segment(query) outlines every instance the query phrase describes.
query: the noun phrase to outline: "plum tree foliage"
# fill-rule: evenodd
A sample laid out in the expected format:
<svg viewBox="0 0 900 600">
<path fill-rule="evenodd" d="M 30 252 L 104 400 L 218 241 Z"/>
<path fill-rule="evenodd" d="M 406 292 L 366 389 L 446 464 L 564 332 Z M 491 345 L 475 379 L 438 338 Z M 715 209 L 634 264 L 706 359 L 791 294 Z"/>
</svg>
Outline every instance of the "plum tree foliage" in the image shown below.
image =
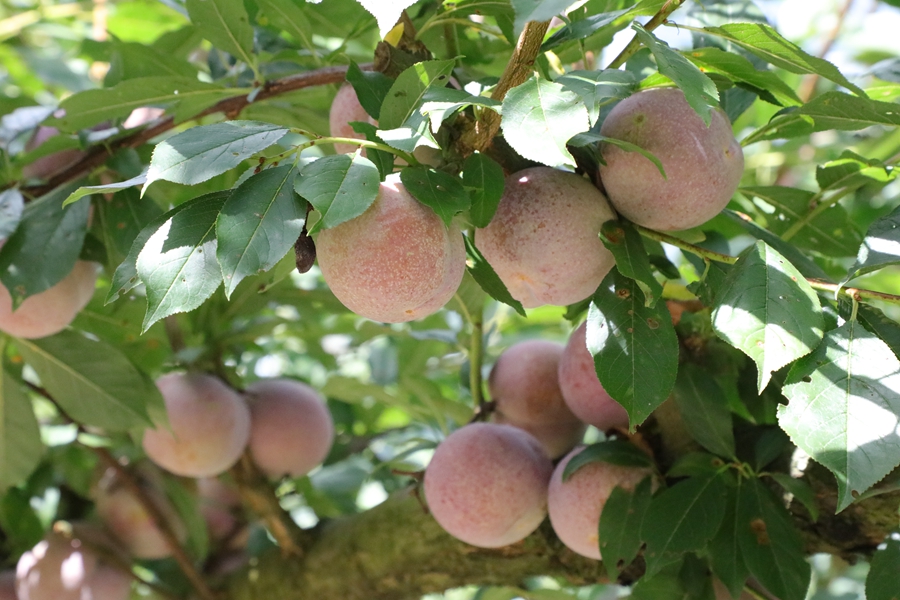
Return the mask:
<svg viewBox="0 0 900 600">
<path fill-rule="evenodd" d="M 855 36 L 852 29 L 900 19 L 898 1 L 809 3 L 801 16 L 793 0 L 406 0 L 105 0 L 0 2 L 0 598 L 15 579 L 19 598 L 384 599 L 435 597 L 489 600 L 613 597 L 623 585 L 637 600 L 830 597 L 839 588 L 873 600 L 900 598 L 900 283 L 900 219 L 895 166 L 900 158 L 900 54 L 879 35 Z M 828 582 L 844 563 L 842 587 Z"/>
</svg>

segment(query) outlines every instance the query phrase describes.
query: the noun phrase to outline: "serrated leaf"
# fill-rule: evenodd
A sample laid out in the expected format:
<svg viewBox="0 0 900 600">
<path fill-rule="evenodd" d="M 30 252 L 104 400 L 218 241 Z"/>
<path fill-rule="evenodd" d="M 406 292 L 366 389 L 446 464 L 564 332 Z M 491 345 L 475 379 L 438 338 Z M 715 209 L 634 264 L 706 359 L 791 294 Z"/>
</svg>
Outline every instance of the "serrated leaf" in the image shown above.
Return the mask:
<svg viewBox="0 0 900 600">
<path fill-rule="evenodd" d="M 406 167 L 400 173 L 401 180 L 407 191 L 419 201 L 433 209 L 448 228 L 454 216 L 470 207 L 472 201 L 459 179 L 444 172 L 424 167 Z"/>
<path fill-rule="evenodd" d="M 154 149 L 146 179 L 144 190 L 155 181 L 164 180 L 190 185 L 206 181 L 239 165 L 242 161 L 274 144 L 288 132 L 287 128 L 271 124 L 253 121 L 226 121 L 207 125 L 193 127 L 161 142 Z"/>
<path fill-rule="evenodd" d="M 290 0 L 257 0 L 261 10 L 269 17 L 269 24 L 286 32 L 302 43 L 305 48 L 316 58 L 318 50 L 312 39 L 313 29 L 303 9 L 304 4 L 296 3 Z"/>
<path fill-rule="evenodd" d="M 462 108 L 469 106 L 477 106 L 489 108 L 499 113 L 501 109 L 501 103 L 488 97 L 471 95 L 467 91 L 440 87 L 431 87 L 425 94 L 420 113 L 429 119 L 430 127 L 433 132 L 437 132 L 444 121 Z"/>
<path fill-rule="evenodd" d="M 565 164 L 574 165 L 576 161 L 565 147 L 568 140 L 577 134 L 588 131 L 590 124 L 587 108 L 579 95 L 565 89 L 559 84 L 545 80 L 536 75 L 524 83 L 509 90 L 503 100 L 501 126 L 506 141 L 523 157 L 553 167 Z"/>
<path fill-rule="evenodd" d="M 760 240 L 744 252 L 734 266 L 717 298 L 712 314 L 712 324 L 718 336 L 747 355 L 756 363 L 758 371 L 758 389 L 760 393 L 767 386 L 773 372 L 811 352 L 821 342 L 824 322 L 818 297 L 797 269 L 776 251 Z"/>
<path fill-rule="evenodd" d="M 191 21 L 200 33 L 217 48 L 229 53 L 238 59 L 249 65 L 255 65 L 255 58 L 253 54 L 253 29 L 246 9 L 242 0 L 186 0 L 185 5 Z"/>
<path fill-rule="evenodd" d="M 416 0 L 357 0 L 367 11 L 373 15 L 376 19 L 381 37 L 384 38 L 394 27 L 400 18 L 404 10 L 414 4 Z"/>
<path fill-rule="evenodd" d="M 5 239 L 11 235 L 17 228 L 21 220 L 24 208 L 24 198 L 17 189 L 13 188 L 0 192 L 0 239 Z"/>
<path fill-rule="evenodd" d="M 793 365 L 782 391 L 789 401 L 787 406 L 779 406 L 778 413 L 779 424 L 797 446 L 834 473 L 838 484 L 839 501 L 837 510 L 841 511 L 852 503 L 855 496 L 867 490 L 900 464 L 900 434 L 896 425 L 900 409 L 900 362 L 887 345 L 855 321 L 849 321 L 840 327 L 827 333 L 821 345 L 810 355 Z"/>
<path fill-rule="evenodd" d="M 817 74 L 846 88 L 865 98 L 865 93 L 859 88 L 851 83 L 832 63 L 809 54 L 782 36 L 770 26 L 762 23 L 729 23 L 716 27 L 708 27 L 703 30 L 734 43 L 770 64 L 798 74 Z"/>
<path fill-rule="evenodd" d="M 565 482 L 581 468 L 594 462 L 605 462 L 621 466 L 653 468 L 653 461 L 647 454 L 626 440 L 620 439 L 614 439 L 589 445 L 570 460 L 567 464 L 562 475 L 563 482 Z"/>
<path fill-rule="evenodd" d="M 726 485 L 726 507 L 721 526 L 718 531 L 710 541 L 708 553 L 712 570 L 730 592 L 732 598 L 737 598 L 740 594 L 749 575 L 749 571 L 744 561 L 738 539 L 737 498 L 742 481 L 739 480 L 737 486 Z"/>
<path fill-rule="evenodd" d="M 724 392 L 708 372 L 691 363 L 681 364 L 678 374 L 674 391 L 674 399 L 685 426 L 692 437 L 710 452 L 726 458 L 736 458 L 732 418 Z"/>
<path fill-rule="evenodd" d="M 376 165 L 359 153 L 351 155 L 339 155 L 324 157 L 307 164 L 300 171 L 299 177 L 295 180 L 294 187 L 297 193 L 308 201 L 321 214 L 321 218 L 310 231 L 311 234 L 320 229 L 328 229 L 361 215 L 370 207 L 377 197 L 380 187 L 380 176 Z"/>
<path fill-rule="evenodd" d="M 726 208 L 722 213 L 743 228 L 753 237 L 764 242 L 784 256 L 806 277 L 829 280 L 828 276 L 820 266 L 811 260 L 792 244 L 783 241 L 778 236 L 754 223 L 749 217 Z"/>
<path fill-rule="evenodd" d="M 853 254 L 861 241 L 861 236 L 854 226 L 850 217 L 842 206 L 834 205 L 806 224 L 790 241 L 795 244 L 829 256 L 844 257 Z M 776 235 L 782 235 L 801 219 L 805 218 L 810 209 L 810 202 L 816 194 L 806 190 L 782 186 L 753 186 L 739 189 L 742 193 L 752 198 L 757 198 L 765 203 L 760 210 L 765 214 L 767 228 Z M 768 214 L 771 209 L 775 210 Z"/>
<path fill-rule="evenodd" d="M 782 473 L 774 472 L 767 474 L 773 479 L 787 492 L 790 494 L 805 507 L 810 514 L 813 522 L 818 521 L 818 509 L 815 494 L 811 486 L 806 480 L 793 478 L 788 473 Z"/>
<path fill-rule="evenodd" d="M 29 204 L 24 208 L 19 225 L 0 250 L 0 281 L 9 291 L 16 307 L 27 297 L 45 291 L 60 281 L 72 271 L 84 241 L 90 207 L 89 203 L 81 203 L 60 210 L 61 201 L 73 190 L 73 185 L 58 188 L 49 194 Z"/>
<path fill-rule="evenodd" d="M 352 85 L 360 103 L 368 114 L 373 118 L 377 119 L 380 115 L 381 107 L 393 84 L 394 80 L 378 71 L 362 71 L 356 63 L 351 60 L 345 80 Z"/>
<path fill-rule="evenodd" d="M 810 565 L 806 560 L 802 541 L 790 516 L 782 505 L 758 479 L 752 478 L 744 481 L 738 490 L 737 507 L 737 527 L 736 532 L 742 555 L 750 573 L 773 595 L 783 600 L 804 600 L 809 586 L 811 572 Z"/>
<path fill-rule="evenodd" d="M 845 150 L 838 159 L 832 160 L 816 168 L 816 180 L 822 190 L 856 187 L 867 184 L 886 184 L 896 178 L 896 169 L 886 165 L 880 161 L 865 158 L 849 150 Z"/>
<path fill-rule="evenodd" d="M 617 268 L 621 274 L 635 281 L 643 293 L 646 306 L 652 308 L 662 295 L 662 286 L 655 278 L 652 271 L 649 258 L 640 235 L 630 222 L 624 220 L 620 221 L 611 220 L 604 223 L 601 228 L 600 235 L 601 241 L 612 253 L 615 258 Z"/>
<path fill-rule="evenodd" d="M 484 291 L 494 299 L 511 307 L 521 316 L 526 317 L 525 309 L 520 302 L 512 297 L 505 285 L 468 236 L 464 236 L 467 255 L 467 271 Z"/>
<path fill-rule="evenodd" d="M 0 368 L 0 495 L 4 494 L 8 488 L 18 485 L 25 481 L 38 465 L 44 451 L 39 428 L 30 400 L 24 393 L 18 382 L 7 370 Z"/>
<path fill-rule="evenodd" d="M 885 342 L 895 355 L 900 359 L 900 324 L 886 316 L 882 310 L 865 304 L 859 304 L 857 318 L 862 325 L 871 332 Z"/>
<path fill-rule="evenodd" d="M 772 98 L 779 102 L 783 106 L 794 106 L 802 104 L 795 91 L 773 72 L 766 70 L 759 70 L 746 58 L 739 54 L 712 47 L 708 47 L 686 51 L 685 56 L 708 72 L 720 73 L 736 81 L 742 82 L 771 94 Z"/>
<path fill-rule="evenodd" d="M 211 296 L 223 281 L 222 271 L 216 258 L 216 220 L 228 196 L 224 194 L 210 194 L 189 201 L 185 207 L 167 219 L 147 240 L 137 257 L 136 270 L 140 279 L 146 286 L 147 310 L 142 327 L 143 333 L 155 322 L 169 315 L 195 309 Z"/>
<path fill-rule="evenodd" d="M 833 129 L 842 130 L 859 130 L 873 125 L 900 126 L 900 111 L 896 103 L 878 101 L 851 95 L 845 93 L 831 91 L 818 96 L 798 109 L 798 114 L 813 118 L 815 131 L 820 131 Z"/>
<path fill-rule="evenodd" d="M 90 127 L 107 120 L 126 116 L 139 107 L 189 101 L 210 105 L 222 98 L 235 95 L 234 90 L 228 90 L 216 85 L 189 78 L 157 76 L 126 80 L 111 88 L 82 91 L 66 98 L 59 106 L 66 112 L 64 116 L 57 119 L 53 119 L 47 122 L 65 132 L 71 132 Z"/>
<path fill-rule="evenodd" d="M 647 576 L 656 573 L 664 566 L 675 561 L 684 553 L 701 551 L 720 528 L 725 511 L 725 484 L 721 476 L 713 474 L 689 478 L 678 483 L 654 497 L 645 515 L 641 528 L 641 537 L 646 542 L 645 559 L 647 563 Z"/>
<path fill-rule="evenodd" d="M 74 331 L 67 330 L 55 335 L 35 340 L 17 340 L 16 345 L 25 360 L 37 373 L 43 386 L 70 417 L 80 424 L 99 427 L 111 431 L 124 431 L 133 427 L 152 425 L 147 409 L 149 405 L 162 402 L 159 391 L 150 379 L 143 375 L 118 349 L 102 341 L 90 339 Z"/>
<path fill-rule="evenodd" d="M 696 66 L 686 59 L 683 55 L 672 49 L 663 41 L 644 29 L 639 23 L 635 22 L 632 26 L 641 42 L 650 49 L 655 59 L 660 73 L 670 79 L 684 92 L 685 98 L 690 105 L 708 128 L 711 118 L 711 109 L 719 106 L 719 95 L 715 83 Z"/>
<path fill-rule="evenodd" d="M 587 347 L 593 356 L 598 376 L 603 388 L 627 410 L 632 430 L 644 421 L 669 395 L 674 387 L 678 365 L 678 343 L 669 313 L 663 303 L 651 308 L 645 306 L 643 294 L 635 282 L 626 278 L 613 269 L 605 278 L 592 298 L 588 313 L 586 332 Z"/>
<path fill-rule="evenodd" d="M 886 266 L 900 264 L 900 207 L 896 207 L 892 212 L 877 220 L 870 226 L 858 250 L 856 260 L 843 281 L 842 285 L 855 277 L 878 270 Z"/>
<path fill-rule="evenodd" d="M 603 563 L 611 580 L 615 581 L 621 571 L 635 559 L 642 545 L 642 539 L 640 534 L 641 524 L 651 501 L 651 478 L 644 479 L 630 492 L 618 486 L 611 492 L 604 505 L 600 515 L 598 534 Z"/>
<path fill-rule="evenodd" d="M 557 15 L 564 13 L 567 8 L 572 4 L 571 0 L 510 0 L 515 13 L 514 26 L 514 32 L 517 37 L 524 28 L 527 22 L 532 21 L 548 21 Z"/>
<path fill-rule="evenodd" d="M 900 596 L 900 579 L 897 575 L 900 570 L 900 534 L 895 532 L 889 535 L 884 544 L 872 557 L 870 564 L 870 569 L 865 582 L 865 596 L 867 600 L 897 600 Z"/>
<path fill-rule="evenodd" d="M 420 123 L 424 121 L 424 117 L 417 110 L 421 105 L 424 99 L 426 91 L 433 85 L 443 85 L 447 82 L 455 64 L 453 60 L 434 60 L 417 63 L 404 70 L 393 83 L 381 107 L 379 115 L 379 127 L 384 130 L 390 130 L 399 128 L 405 125 L 415 130 Z"/>
<path fill-rule="evenodd" d="M 608 103 L 613 99 L 624 99 L 633 93 L 637 88 L 638 83 L 636 75 L 632 72 L 615 69 L 608 69 L 595 71 L 572 71 L 556 79 L 555 82 L 568 90 L 576 93 L 581 97 L 589 113 L 589 121 L 593 126 L 597 121 L 600 114 L 601 106 Z"/>
<path fill-rule="evenodd" d="M 550 50 L 566 42 L 584 39 L 605 27 L 612 25 L 630 13 L 637 12 L 636 7 L 624 9 L 587 16 L 583 19 L 568 23 L 544 42 L 541 48 L 542 51 Z"/>
<path fill-rule="evenodd" d="M 489 224 L 495 214 L 504 190 L 505 178 L 502 167 L 487 155 L 476 153 L 467 157 L 463 164 L 462 181 L 463 185 L 468 191 L 471 201 L 470 216 L 474 226 L 480 228 L 484 228 Z"/>
<path fill-rule="evenodd" d="M 245 277 L 271 269 L 294 245 L 302 230 L 306 217 L 306 205 L 295 196 L 293 186 L 296 171 L 293 165 L 285 165 L 264 170 L 252 176 L 235 189 L 224 203 L 216 223 L 217 256 L 225 284 L 225 291 L 227 298 Z"/>
<path fill-rule="evenodd" d="M 107 304 L 116 300 L 120 295 L 129 291 L 141 283 L 136 266 L 138 256 L 151 236 L 161 227 L 178 213 L 188 207 L 190 203 L 184 203 L 155 218 L 143 228 L 133 241 L 127 256 L 114 273 L 106 302 Z M 211 195 L 221 196 L 223 202 L 231 192 L 216 192 Z"/>
<path fill-rule="evenodd" d="M 146 180 L 146 171 L 137 176 L 121 182 L 94 186 L 85 186 L 79 187 L 66 198 L 63 203 L 63 207 L 73 203 L 88 195 L 97 194 L 110 194 L 132 187 L 144 184 Z"/>
</svg>

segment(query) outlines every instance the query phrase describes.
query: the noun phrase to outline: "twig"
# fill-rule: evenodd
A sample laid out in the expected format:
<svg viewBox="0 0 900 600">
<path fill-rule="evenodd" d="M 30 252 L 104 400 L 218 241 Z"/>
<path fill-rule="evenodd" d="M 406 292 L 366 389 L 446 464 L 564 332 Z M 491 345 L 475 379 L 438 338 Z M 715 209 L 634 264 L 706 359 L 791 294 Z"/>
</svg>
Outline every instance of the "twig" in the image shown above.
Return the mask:
<svg viewBox="0 0 900 600">
<path fill-rule="evenodd" d="M 654 30 L 665 22 L 669 16 L 683 4 L 685 0 L 668 0 L 650 20 L 643 26 L 645 30 L 649 32 Z M 616 69 L 621 66 L 633 55 L 641 48 L 641 42 L 636 34 L 625 48 L 611 61 L 607 68 L 612 69 Z"/>
<path fill-rule="evenodd" d="M 85 446 L 97 455 L 100 460 L 109 468 L 114 470 L 117 478 L 142 506 L 147 513 L 153 525 L 159 530 L 174 558 L 196 592 L 202 600 L 213 600 L 217 599 L 183 548 L 177 536 L 172 529 L 166 517 L 151 498 L 146 494 L 141 486 L 131 473 L 104 447 Z M 27 387 L 52 403 L 63 419 L 77 426 L 81 434 L 86 432 L 83 426 L 75 420 L 66 412 L 46 389 L 26 381 Z"/>
<path fill-rule="evenodd" d="M 539 54 L 543 39 L 549 27 L 549 21 L 538 22 L 532 21 L 527 23 L 519 37 L 515 50 L 500 80 L 491 94 L 492 99 L 502 101 L 509 90 L 525 82 L 532 75 L 534 62 Z M 482 151 L 488 147 L 500 128 L 501 116 L 491 109 L 483 112 L 482 120 L 475 124 L 474 135 L 469 145 L 472 150 Z"/>
<path fill-rule="evenodd" d="M 59 186 L 87 175 L 94 169 L 100 166 L 111 156 L 122 149 L 139 147 L 153 138 L 174 128 L 176 124 L 173 117 L 169 117 L 156 124 L 107 145 L 102 144 L 94 147 L 82 159 L 50 177 L 46 183 L 22 188 L 23 193 L 28 197 L 40 197 Z M 257 95 L 252 102 L 255 103 L 296 90 L 344 81 L 347 69 L 346 65 L 322 68 L 270 81 Z M 232 118 L 237 117 L 241 111 L 252 103 L 248 96 L 243 95 L 223 100 L 193 116 L 189 120 L 196 120 L 208 115 L 221 112 Z M 1 187 L 0 191 L 14 186 L 16 182 L 12 181 Z M 371 70 L 372 64 L 360 65 L 362 70 Z"/>
<path fill-rule="evenodd" d="M 839 35 L 848 13 L 853 3 L 853 0 L 845 0 L 837 15 L 836 23 L 825 39 L 824 43 L 817 57 L 824 59 L 837 39 Z M 817 84 L 820 78 L 819 73 L 815 73 L 807 75 L 798 91 L 798 96 L 804 103 L 809 101 L 813 95 Z"/>
<path fill-rule="evenodd" d="M 477 409 L 482 410 L 485 402 L 483 390 L 482 364 L 483 360 L 483 323 L 480 314 L 477 318 L 472 318 L 472 329 L 469 353 L 470 381 L 470 391 Z"/>
<path fill-rule="evenodd" d="M 633 225 L 644 236 L 657 241 L 669 244 L 692 253 L 706 260 L 734 265 L 738 258 L 697 246 L 671 235 L 646 228 L 638 225 Z M 813 289 L 845 295 L 857 301 L 866 300 L 878 300 L 892 304 L 900 304 L 900 295 L 896 295 L 878 291 L 860 288 L 843 287 L 839 285 L 814 278 L 805 279 Z"/>
</svg>

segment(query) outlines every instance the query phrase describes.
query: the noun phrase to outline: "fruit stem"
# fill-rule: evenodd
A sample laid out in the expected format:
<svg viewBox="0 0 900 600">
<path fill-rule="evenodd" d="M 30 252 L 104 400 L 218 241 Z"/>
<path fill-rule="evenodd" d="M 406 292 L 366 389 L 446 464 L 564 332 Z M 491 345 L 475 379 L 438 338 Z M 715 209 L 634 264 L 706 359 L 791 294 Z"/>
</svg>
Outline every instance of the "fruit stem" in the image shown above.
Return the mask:
<svg viewBox="0 0 900 600">
<path fill-rule="evenodd" d="M 470 391 L 472 395 L 475 406 L 479 412 L 484 410 L 485 399 L 483 391 L 482 362 L 483 364 L 483 326 L 482 313 L 476 315 L 472 315 L 472 329 L 469 352 L 470 380 Z"/>
<path fill-rule="evenodd" d="M 683 4 L 685 0 L 668 0 L 659 10 L 647 23 L 643 25 L 644 29 L 649 32 L 654 30 L 665 22 L 669 16 Z M 616 69 L 620 67 L 640 49 L 642 45 L 637 35 L 635 35 L 626 47 L 608 65 L 607 69 Z"/>
</svg>

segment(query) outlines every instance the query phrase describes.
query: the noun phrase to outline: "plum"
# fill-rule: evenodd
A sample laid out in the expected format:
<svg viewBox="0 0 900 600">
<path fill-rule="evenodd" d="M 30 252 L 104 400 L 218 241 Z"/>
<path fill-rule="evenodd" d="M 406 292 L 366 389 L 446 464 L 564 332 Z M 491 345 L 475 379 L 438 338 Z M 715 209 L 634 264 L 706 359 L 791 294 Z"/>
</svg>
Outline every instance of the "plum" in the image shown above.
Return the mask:
<svg viewBox="0 0 900 600">
<path fill-rule="evenodd" d="M 368 114 L 360 103 L 356 92 L 350 84 L 344 84 L 338 91 L 332 102 L 329 115 L 330 133 L 332 137 L 352 138 L 364 140 L 365 136 L 354 131 L 349 122 L 359 121 L 375 124 L 375 120 Z M 359 146 L 338 143 L 334 145 L 335 152 L 339 154 L 353 153 Z"/>
</svg>

